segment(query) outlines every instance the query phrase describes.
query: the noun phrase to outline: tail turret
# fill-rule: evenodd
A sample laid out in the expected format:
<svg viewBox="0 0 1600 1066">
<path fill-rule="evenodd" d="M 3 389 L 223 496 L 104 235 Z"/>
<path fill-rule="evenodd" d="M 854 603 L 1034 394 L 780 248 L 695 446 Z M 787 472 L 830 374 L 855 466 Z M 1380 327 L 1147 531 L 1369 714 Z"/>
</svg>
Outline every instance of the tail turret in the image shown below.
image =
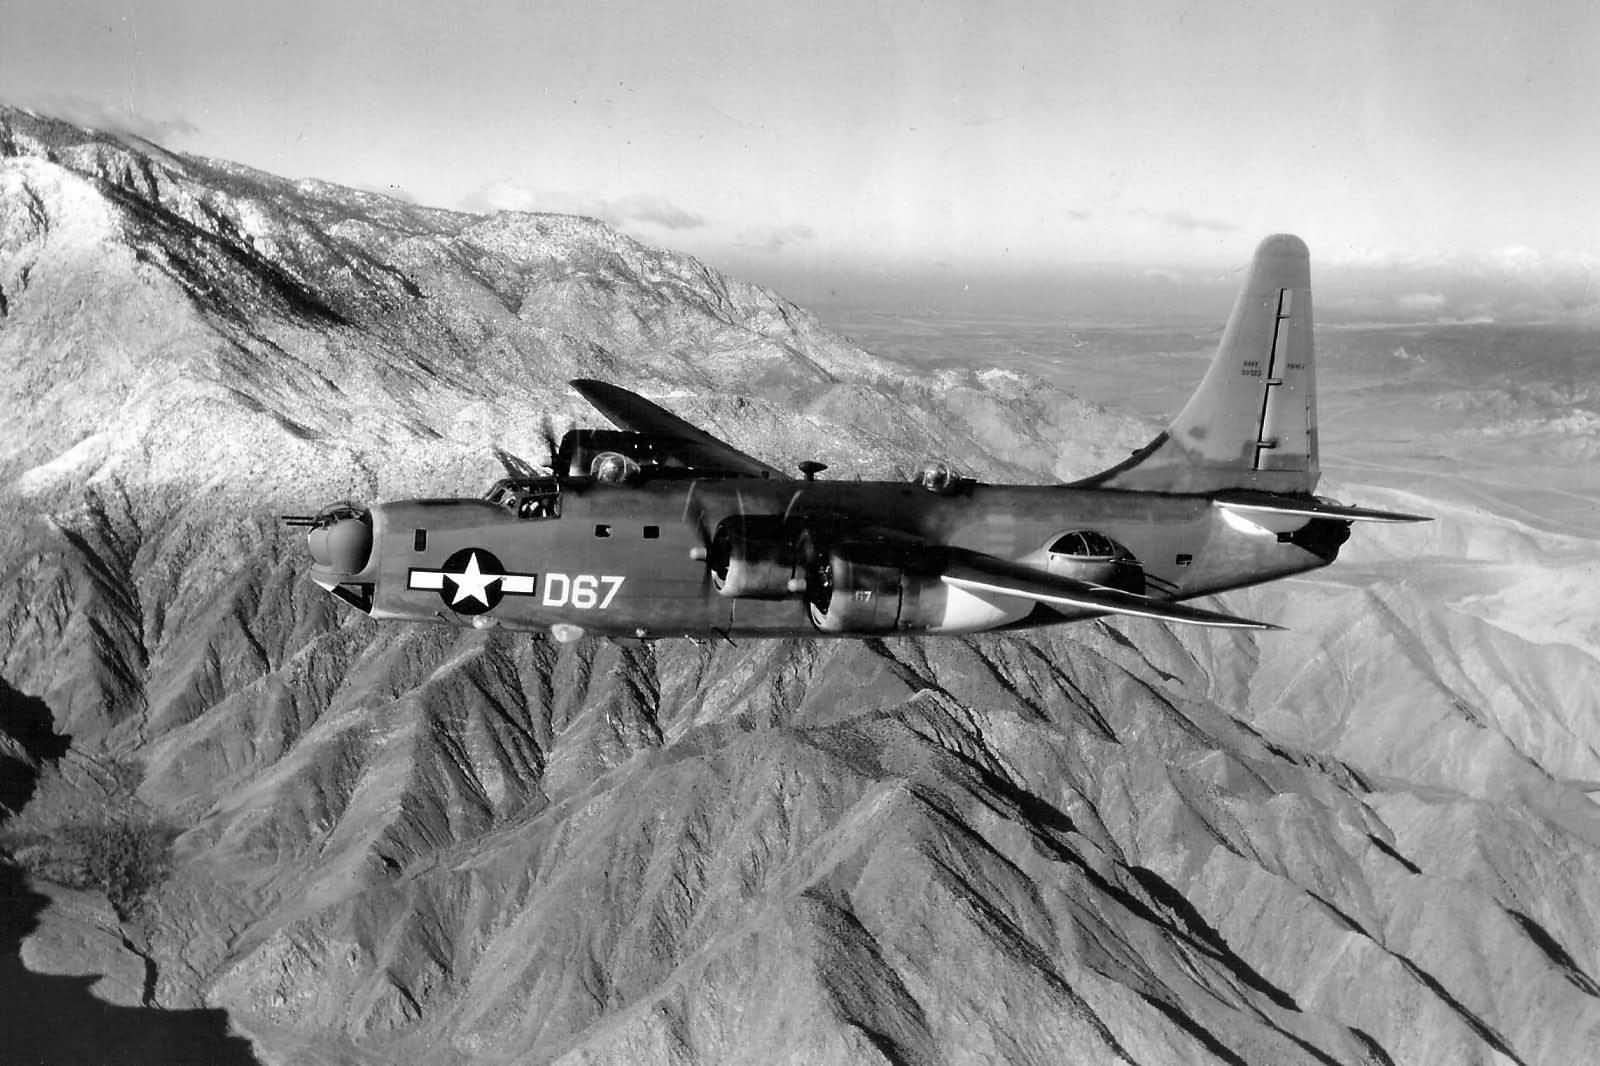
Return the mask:
<svg viewBox="0 0 1600 1066">
<path fill-rule="evenodd" d="M 1236 302 L 1215 357 L 1196 392 L 1166 430 L 1124 462 L 1082 482 L 1082 486 L 1122 490 L 1188 493 L 1243 489 L 1280 493 L 1310 493 L 1319 479 L 1309 260 L 1307 246 L 1296 236 L 1274 234 L 1258 245 L 1245 285 Z"/>
</svg>

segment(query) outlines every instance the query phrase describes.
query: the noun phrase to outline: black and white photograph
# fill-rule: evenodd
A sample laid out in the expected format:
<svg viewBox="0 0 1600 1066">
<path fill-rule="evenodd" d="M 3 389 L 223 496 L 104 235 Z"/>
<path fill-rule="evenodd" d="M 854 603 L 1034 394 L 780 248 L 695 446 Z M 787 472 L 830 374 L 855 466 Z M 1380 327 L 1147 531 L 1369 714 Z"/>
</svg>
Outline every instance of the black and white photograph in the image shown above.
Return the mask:
<svg viewBox="0 0 1600 1066">
<path fill-rule="evenodd" d="M 0 0 L 0 1066 L 1590 1066 L 1600 1059 L 1600 11 L 1588 3 L 939 0 L 548 0 L 544 2 Z"/>
</svg>

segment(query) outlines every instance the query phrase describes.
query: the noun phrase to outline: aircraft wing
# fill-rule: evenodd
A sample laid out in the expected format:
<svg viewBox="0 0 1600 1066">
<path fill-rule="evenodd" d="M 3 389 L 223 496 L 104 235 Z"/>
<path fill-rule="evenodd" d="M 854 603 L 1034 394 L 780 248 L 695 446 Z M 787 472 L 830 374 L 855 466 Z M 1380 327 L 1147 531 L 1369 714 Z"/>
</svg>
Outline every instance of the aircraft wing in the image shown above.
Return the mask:
<svg viewBox="0 0 1600 1066">
<path fill-rule="evenodd" d="M 1028 566 L 977 553 L 963 553 L 946 565 L 940 578 L 945 584 L 970 591 L 1015 596 L 1050 605 L 1211 627 L 1265 630 L 1280 630 L 1279 626 L 1138 595 L 1038 570 Z"/>
<path fill-rule="evenodd" d="M 635 393 L 617 386 L 591 379 L 575 379 L 569 384 L 619 429 L 675 439 L 685 445 L 693 464 L 756 477 L 787 480 L 790 475 L 737 449 Z"/>
</svg>

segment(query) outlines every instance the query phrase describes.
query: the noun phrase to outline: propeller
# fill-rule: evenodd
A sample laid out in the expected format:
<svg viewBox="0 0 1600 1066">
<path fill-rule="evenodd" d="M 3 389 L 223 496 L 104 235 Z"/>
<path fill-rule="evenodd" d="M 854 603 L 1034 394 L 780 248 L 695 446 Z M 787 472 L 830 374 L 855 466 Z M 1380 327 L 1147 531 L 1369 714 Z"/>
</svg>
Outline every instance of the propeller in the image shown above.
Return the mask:
<svg viewBox="0 0 1600 1066">
<path fill-rule="evenodd" d="M 704 506 L 698 498 L 699 482 L 691 482 L 685 501 L 684 519 L 695 530 L 699 543 L 697 547 L 691 550 L 691 557 L 697 560 L 707 562 L 705 581 L 710 582 L 711 569 L 710 556 L 713 533 L 709 528 Z"/>
<path fill-rule="evenodd" d="M 559 450 L 559 440 L 556 432 L 553 418 L 547 412 L 542 415 L 540 422 L 540 437 L 545 447 L 546 467 L 554 468 Z"/>
<path fill-rule="evenodd" d="M 523 459 L 497 446 L 493 450 L 496 457 L 505 469 L 509 477 L 519 479 L 531 478 L 541 476 L 541 471 Z"/>
<path fill-rule="evenodd" d="M 695 531 L 699 544 L 691 550 L 691 557 L 705 563 L 702 590 L 709 589 L 715 572 L 725 572 L 728 566 L 731 546 L 726 534 L 719 538 L 718 531 L 711 528 L 704 504 L 699 498 L 699 481 L 692 482 L 685 501 L 684 519 Z M 736 493 L 737 513 L 742 518 L 746 513 L 746 504 L 742 493 Z"/>
<path fill-rule="evenodd" d="M 494 454 L 511 478 L 522 479 L 549 476 L 554 470 L 559 449 L 559 442 L 553 418 L 547 412 L 540 418 L 539 435 L 544 448 L 544 464 L 537 466 L 512 453 L 498 447 L 493 449 Z"/>
</svg>

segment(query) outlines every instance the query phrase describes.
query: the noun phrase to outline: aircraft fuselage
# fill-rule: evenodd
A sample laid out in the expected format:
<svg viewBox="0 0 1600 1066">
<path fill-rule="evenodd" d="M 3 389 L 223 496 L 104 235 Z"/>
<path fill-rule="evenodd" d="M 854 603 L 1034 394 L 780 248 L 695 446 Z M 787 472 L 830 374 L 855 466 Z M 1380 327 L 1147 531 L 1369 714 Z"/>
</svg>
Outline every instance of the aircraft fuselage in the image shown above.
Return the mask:
<svg viewBox="0 0 1600 1066">
<path fill-rule="evenodd" d="M 540 517 L 520 517 L 516 510 L 480 499 L 408 500 L 371 508 L 373 549 L 368 566 L 355 575 L 313 570 L 313 576 L 345 586 L 373 586 L 372 617 L 533 630 L 564 626 L 598 634 L 649 637 L 719 634 L 730 636 L 859 635 L 863 632 L 954 633 L 1070 621 L 1103 613 L 952 587 L 939 579 L 945 552 L 981 554 L 1102 581 L 1106 556 L 1050 550 L 1069 534 L 1091 530 L 1121 549 L 1120 573 L 1137 573 L 1138 592 L 1164 601 L 1217 592 L 1324 566 L 1333 561 L 1349 523 L 1325 518 L 1299 518 L 1271 529 L 1228 512 L 1207 496 L 968 483 L 945 495 L 912 483 L 716 478 L 654 480 L 632 485 L 564 478 Z M 715 532 L 740 519 L 771 532 L 772 550 L 752 552 L 780 572 L 762 588 L 740 592 L 716 580 L 706 552 Z M 830 553 L 843 556 L 822 579 L 853 613 L 841 629 L 816 613 L 818 573 Z"/>
<path fill-rule="evenodd" d="M 1423 517 L 1348 506 L 1311 495 L 1320 477 L 1308 250 L 1295 236 L 1275 235 L 1260 243 L 1208 371 L 1184 407 L 1149 444 L 1100 474 L 1065 486 L 988 485 L 956 477 L 948 463 L 929 463 L 912 482 L 817 481 L 821 462 L 801 462 L 802 480 L 743 452 L 625 387 L 586 378 L 570 382 L 616 429 L 573 429 L 553 451 L 547 473 L 501 452 L 509 476 L 484 499 L 403 500 L 363 509 L 344 503 L 293 521 L 307 526 L 313 579 L 341 599 L 379 618 L 546 630 L 562 640 L 587 632 L 635 637 L 926 634 L 972 633 L 1119 614 L 1185 624 L 1264 629 L 1274 626 L 1177 602 L 1302 572 L 1332 563 L 1353 522 L 1414 522 Z"/>
</svg>

